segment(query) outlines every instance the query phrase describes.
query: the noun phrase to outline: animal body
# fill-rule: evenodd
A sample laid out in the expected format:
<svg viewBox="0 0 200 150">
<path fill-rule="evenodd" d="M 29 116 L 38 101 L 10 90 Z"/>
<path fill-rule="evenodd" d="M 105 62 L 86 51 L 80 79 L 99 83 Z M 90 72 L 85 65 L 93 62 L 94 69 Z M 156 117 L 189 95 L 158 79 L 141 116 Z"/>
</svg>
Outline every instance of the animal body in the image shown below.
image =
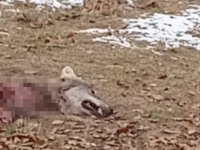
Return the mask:
<svg viewBox="0 0 200 150">
<path fill-rule="evenodd" d="M 12 78 L 5 78 L 0 80 L 0 117 L 3 122 L 7 122 L 12 121 L 20 117 L 33 117 L 37 116 L 39 112 L 45 112 L 49 111 L 61 113 L 65 115 L 71 114 L 78 115 L 93 115 L 97 117 L 107 117 L 113 114 L 113 110 L 104 102 L 96 96 L 91 85 L 86 81 L 76 75 L 71 67 L 67 66 L 62 69 L 60 77 L 56 79 L 52 79 L 36 78 L 37 79 L 29 78 L 24 78 L 20 79 Z"/>
</svg>

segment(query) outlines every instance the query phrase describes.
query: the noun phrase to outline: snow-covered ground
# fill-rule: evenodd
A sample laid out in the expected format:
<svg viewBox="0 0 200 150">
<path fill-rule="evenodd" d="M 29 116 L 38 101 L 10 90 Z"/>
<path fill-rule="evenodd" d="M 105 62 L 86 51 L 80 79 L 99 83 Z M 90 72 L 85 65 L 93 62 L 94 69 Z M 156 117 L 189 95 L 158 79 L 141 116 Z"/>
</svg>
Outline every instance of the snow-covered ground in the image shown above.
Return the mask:
<svg viewBox="0 0 200 150">
<path fill-rule="evenodd" d="M 130 48 L 135 46 L 134 41 L 146 41 L 153 45 L 161 42 L 165 44 L 166 48 L 176 48 L 182 46 L 188 46 L 200 50 L 200 37 L 192 35 L 190 32 L 194 30 L 195 26 L 200 25 L 200 5 L 192 5 L 190 9 L 185 10 L 181 12 L 181 15 L 170 14 L 166 14 L 154 13 L 153 15 L 144 17 L 137 19 L 123 19 L 123 22 L 127 23 L 127 28 L 118 30 L 110 29 L 105 29 L 95 28 L 78 31 L 78 33 L 90 33 L 98 35 L 93 40 L 93 42 L 102 42 L 115 45 L 119 45 L 123 47 Z M 71 8 L 74 6 L 84 6 L 84 0 L 0 0 L 0 4 L 5 5 L 11 5 L 15 1 L 30 2 L 38 4 L 38 6 L 43 6 L 47 5 L 53 8 Z M 118 37 L 114 34 L 110 36 L 101 36 L 101 33 L 106 33 L 108 32 L 117 32 Z"/>
<path fill-rule="evenodd" d="M 5 5 L 12 5 L 12 4 L 14 1 L 18 1 L 26 3 L 27 2 L 34 3 L 40 6 L 49 6 L 53 8 L 69 8 L 69 9 L 73 6 L 83 6 L 84 2 L 84 0 L 2 0 L 4 1 L 0 1 L 0 4 Z"/>
<path fill-rule="evenodd" d="M 128 26 L 124 29 L 118 30 L 117 32 L 121 33 L 120 37 L 114 36 L 115 35 L 109 36 L 99 36 L 93 39 L 93 41 L 105 42 L 106 43 L 117 44 L 121 46 L 129 48 L 134 45 L 135 44 L 133 44 L 135 40 L 144 41 L 150 42 L 152 44 L 156 44 L 160 42 L 164 43 L 167 48 L 172 48 L 172 47 L 176 48 L 182 46 L 187 46 L 200 50 L 200 37 L 196 37 L 189 33 L 195 28 L 196 25 L 200 24 L 200 6 L 194 4 L 191 8 L 186 10 L 182 11 L 182 15 L 176 15 L 162 14 L 156 13 L 151 16 L 145 17 L 147 18 L 131 19 L 124 19 L 122 20 L 128 24 Z M 89 29 L 80 31 L 80 33 L 90 33 L 99 35 L 100 33 L 113 32 L 116 30 L 112 29 L 107 29 L 91 28 L 93 29 Z"/>
</svg>

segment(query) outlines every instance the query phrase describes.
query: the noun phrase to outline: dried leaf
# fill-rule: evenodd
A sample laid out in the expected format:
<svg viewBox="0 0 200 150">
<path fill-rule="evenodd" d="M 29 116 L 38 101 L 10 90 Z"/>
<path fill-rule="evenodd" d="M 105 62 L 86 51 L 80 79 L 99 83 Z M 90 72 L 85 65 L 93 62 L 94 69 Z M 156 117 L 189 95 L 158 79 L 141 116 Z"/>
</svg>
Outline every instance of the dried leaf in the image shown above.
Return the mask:
<svg viewBox="0 0 200 150">
<path fill-rule="evenodd" d="M 14 142 L 16 144 L 20 142 L 21 141 L 18 137 L 14 137 L 13 143 Z"/>
<path fill-rule="evenodd" d="M 151 128 L 146 126 L 140 125 L 138 129 L 138 130 L 142 131 L 146 131 L 150 129 Z"/>
<path fill-rule="evenodd" d="M 187 131 L 188 135 L 192 135 L 197 133 L 196 129 L 194 128 L 188 128 L 188 133 Z"/>
<path fill-rule="evenodd" d="M 117 86 L 127 89 L 129 89 L 129 85 L 126 84 L 121 82 L 120 80 L 117 80 L 116 85 L 117 83 Z"/>
<path fill-rule="evenodd" d="M 50 141 L 54 141 L 55 139 L 55 137 L 53 136 L 48 136 L 48 140 Z"/>
<path fill-rule="evenodd" d="M 117 131 L 113 134 L 117 136 L 118 136 L 123 133 L 125 133 L 125 134 L 129 132 L 130 126 L 128 125 L 124 126 L 126 127 L 122 127 L 116 130 Z"/>
<path fill-rule="evenodd" d="M 96 139 L 98 139 L 105 140 L 109 138 L 109 135 L 103 134 L 95 134 L 92 136 Z"/>
<path fill-rule="evenodd" d="M 76 140 L 69 140 L 66 142 L 70 145 L 71 145 L 75 146 L 79 144 L 78 143 Z"/>
<path fill-rule="evenodd" d="M 152 123 L 156 123 L 160 120 L 156 119 L 150 119 L 148 120 Z"/>
<path fill-rule="evenodd" d="M 175 117 L 171 119 L 173 119 L 173 120 L 181 122 L 182 121 L 190 121 L 192 119 L 188 118 L 183 118 Z"/>
<path fill-rule="evenodd" d="M 39 71 L 33 70 L 27 70 L 23 73 L 30 75 L 36 75 L 38 72 Z"/>
<path fill-rule="evenodd" d="M 32 23 L 29 23 L 30 28 L 37 29 L 42 28 L 44 25 L 41 23 L 36 23 L 30 22 Z"/>
<path fill-rule="evenodd" d="M 8 55 L 5 55 L 4 58 L 7 59 L 12 59 L 12 56 Z"/>
<path fill-rule="evenodd" d="M 9 149 L 9 146 L 7 144 L 6 145 L 4 141 L 1 141 L 3 139 L 0 139 L 0 145 L 0 149 L 4 150 Z"/>
<path fill-rule="evenodd" d="M 54 120 L 52 123 L 52 125 L 61 125 L 65 122 L 62 120 Z"/>
<path fill-rule="evenodd" d="M 164 96 L 160 95 L 154 95 L 153 98 L 158 101 L 163 101 L 164 100 Z"/>
<path fill-rule="evenodd" d="M 165 74 L 161 75 L 157 78 L 160 79 L 166 79 L 168 76 Z"/>
<path fill-rule="evenodd" d="M 180 134 L 181 132 L 175 130 L 165 129 L 161 132 L 168 134 Z"/>
<path fill-rule="evenodd" d="M 146 3 L 141 4 L 143 5 L 141 5 L 137 7 L 141 9 L 154 8 L 160 8 L 159 4 L 155 1 L 153 0 L 149 0 L 151 1 L 145 1 Z"/>
<path fill-rule="evenodd" d="M 170 100 L 169 99 L 169 98 L 162 95 L 156 94 L 151 94 L 150 92 L 147 96 L 152 99 L 158 101 Z"/>
<path fill-rule="evenodd" d="M 71 38 L 76 34 L 72 32 L 71 32 L 67 34 L 67 38 Z"/>
</svg>

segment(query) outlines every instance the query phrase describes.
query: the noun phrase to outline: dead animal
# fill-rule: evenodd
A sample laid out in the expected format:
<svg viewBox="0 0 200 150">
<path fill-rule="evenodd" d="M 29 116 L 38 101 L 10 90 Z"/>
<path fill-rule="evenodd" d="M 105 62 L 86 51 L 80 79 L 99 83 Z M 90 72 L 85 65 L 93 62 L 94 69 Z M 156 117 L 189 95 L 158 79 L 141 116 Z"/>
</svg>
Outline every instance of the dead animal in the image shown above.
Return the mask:
<svg viewBox="0 0 200 150">
<path fill-rule="evenodd" d="M 59 100 L 60 107 L 61 112 L 65 114 L 71 113 L 72 114 L 80 114 L 93 115 L 99 117 L 107 117 L 112 114 L 113 114 L 113 110 L 99 98 L 96 96 L 91 84 L 90 84 L 79 77 L 77 77 L 71 67 L 66 66 L 62 71 L 61 77 L 60 78 L 62 82 L 61 81 L 60 90 L 60 102 Z"/>
<path fill-rule="evenodd" d="M 75 115 L 93 115 L 99 118 L 103 117 L 107 117 L 113 114 L 113 110 L 104 102 L 96 96 L 91 84 L 76 75 L 71 67 L 67 66 L 63 68 L 60 78 L 54 79 L 49 79 L 39 78 L 35 79 L 31 78 L 25 78 L 21 79 L 11 78 L 1 79 L 0 84 L 0 117 L 4 123 L 12 120 L 12 121 L 20 117 L 34 117 L 38 115 L 38 113 L 45 112 L 58 112 L 66 115 L 70 114 Z"/>
</svg>

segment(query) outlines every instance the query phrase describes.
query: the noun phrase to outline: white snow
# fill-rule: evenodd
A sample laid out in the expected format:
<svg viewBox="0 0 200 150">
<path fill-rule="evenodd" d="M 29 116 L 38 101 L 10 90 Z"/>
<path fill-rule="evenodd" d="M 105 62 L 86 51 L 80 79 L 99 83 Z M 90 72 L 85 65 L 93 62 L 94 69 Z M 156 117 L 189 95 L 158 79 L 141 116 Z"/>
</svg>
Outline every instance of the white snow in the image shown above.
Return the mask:
<svg viewBox="0 0 200 150">
<path fill-rule="evenodd" d="M 118 31 L 119 33 L 123 33 L 123 36 L 125 33 L 126 39 L 126 43 L 129 41 L 134 42 L 134 40 L 145 41 L 149 42 L 152 44 L 156 44 L 159 42 L 163 42 L 167 48 L 171 48 L 175 47 L 186 46 L 194 48 L 198 50 L 200 50 L 200 37 L 195 37 L 187 31 L 192 31 L 197 24 L 200 24 L 200 6 L 198 5 L 193 5 L 192 8 L 182 11 L 182 15 L 176 15 L 162 14 L 156 13 L 146 18 L 132 19 L 123 19 L 124 22 L 128 24 L 127 28 L 119 30 Z M 109 29 L 103 29 L 93 28 L 95 29 L 90 29 L 79 31 L 82 33 L 86 32 L 87 33 L 99 34 L 100 33 L 112 32 L 116 31 L 113 29 L 107 30 Z M 125 41 L 121 42 L 118 39 L 118 37 L 112 36 L 113 40 L 111 40 L 109 35 L 107 42 L 113 44 L 124 45 L 124 42 Z M 104 36 L 102 37 L 98 37 L 98 41 L 106 42 L 106 37 Z M 126 45 L 130 45 L 130 42 L 129 44 L 125 44 Z"/>
<path fill-rule="evenodd" d="M 93 42 L 102 42 L 110 44 L 119 45 L 126 48 L 130 48 L 135 47 L 134 41 L 145 41 L 149 42 L 149 45 L 154 45 L 160 42 L 164 43 L 167 48 L 171 48 L 183 46 L 187 46 L 200 50 L 200 37 L 195 36 L 190 33 L 200 22 L 200 5 L 191 5 L 191 9 L 187 9 L 181 12 L 181 15 L 154 13 L 153 15 L 149 16 L 145 14 L 141 14 L 141 18 L 137 19 L 122 19 L 123 22 L 127 23 L 128 26 L 124 29 L 117 30 L 113 29 L 108 29 L 92 28 L 84 30 L 78 31 L 78 33 L 87 33 L 99 35 L 93 39 Z M 84 0 L 1 0 L 0 5 L 12 5 L 13 1 L 30 2 L 37 4 L 39 8 L 46 5 L 54 8 L 70 8 L 74 6 L 84 6 Z M 100 34 L 107 33 L 113 33 L 118 32 L 118 36 L 114 35 L 104 36 Z M 132 0 L 127 0 L 128 4 L 135 2 Z"/>
<path fill-rule="evenodd" d="M 0 1 L 0 5 L 7 6 L 11 5 L 8 3 L 10 2 L 5 1 Z"/>
<path fill-rule="evenodd" d="M 10 5 L 15 1 L 20 1 L 25 3 L 28 2 L 34 3 L 38 5 L 44 5 L 49 6 L 53 8 L 71 8 L 73 6 L 83 6 L 84 4 L 84 0 L 3 0 L 5 1 L 1 1 L 0 4 L 3 5 Z"/>
<path fill-rule="evenodd" d="M 111 29 L 104 29 L 94 28 L 90 28 L 92 29 L 81 30 L 77 32 L 80 33 L 89 33 L 93 34 L 104 33 L 112 32 L 116 31 L 113 29 L 109 30 Z"/>
<path fill-rule="evenodd" d="M 113 35 L 109 36 L 104 36 L 100 38 L 98 37 L 94 39 L 93 40 L 93 41 L 97 41 L 111 44 L 117 44 L 123 47 L 130 48 L 131 46 L 129 42 L 128 42 L 126 38 L 121 37 L 117 37 Z"/>
</svg>

